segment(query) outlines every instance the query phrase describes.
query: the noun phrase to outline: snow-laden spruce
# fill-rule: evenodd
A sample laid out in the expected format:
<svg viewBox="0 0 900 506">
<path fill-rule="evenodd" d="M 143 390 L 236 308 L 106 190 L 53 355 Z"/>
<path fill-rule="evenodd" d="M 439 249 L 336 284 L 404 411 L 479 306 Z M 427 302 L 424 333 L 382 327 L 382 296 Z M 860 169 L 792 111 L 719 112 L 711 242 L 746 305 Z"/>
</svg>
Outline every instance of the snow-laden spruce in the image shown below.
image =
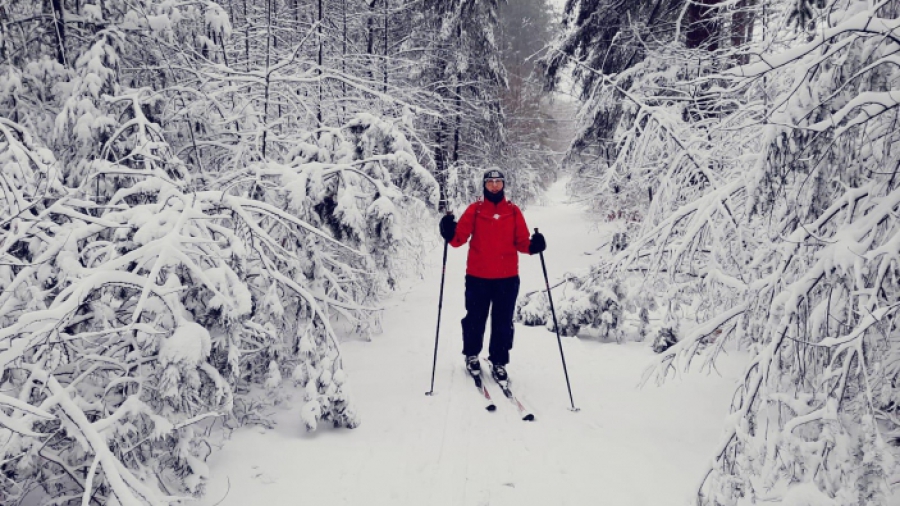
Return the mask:
<svg viewBox="0 0 900 506">
<path fill-rule="evenodd" d="M 339 348 L 331 322 L 336 313 L 366 332 L 377 328 L 376 296 L 396 272 L 385 253 L 402 241 L 403 208 L 413 204 L 391 183 L 389 172 L 376 177 L 357 171 L 353 163 L 299 164 L 293 169 L 279 167 L 270 169 L 285 180 L 304 177 L 324 183 L 344 171 L 382 194 L 363 209 L 349 204 L 343 214 L 356 220 L 332 220 L 333 227 L 344 227 L 354 240 L 341 242 L 322 229 L 299 218 L 300 211 L 314 209 L 316 184 L 308 184 L 288 194 L 300 207 L 293 214 L 265 201 L 212 190 L 187 193 L 184 188 L 154 177 L 152 172 L 111 194 L 107 203 L 97 206 L 75 187 L 48 203 L 39 198 L 23 202 L 22 211 L 5 218 L 12 230 L 4 239 L 2 314 L 0 363 L 5 368 L 4 388 L 16 409 L 3 426 L 16 443 L 5 446 L 5 456 L 18 458 L 15 475 L 23 482 L 48 471 L 40 463 L 49 442 L 57 459 L 86 462 L 108 450 L 90 443 L 92 436 L 110 443 L 118 460 L 112 469 L 101 459 L 102 477 L 116 490 L 115 474 L 131 477 L 125 483 L 150 482 L 156 469 L 163 469 L 158 479 L 168 488 L 181 483 L 193 492 L 206 475 L 202 460 L 205 446 L 190 424 L 208 415 L 227 416 L 233 401 L 233 387 L 255 378 L 276 381 L 282 367 L 307 388 L 306 424 L 311 430 L 322 421 L 351 428 L 360 422 L 347 391 Z M 6 138 L 18 146 L 3 152 L 26 151 L 13 134 Z M 113 492 L 119 497 L 138 493 L 130 487 Z M 6 163 L 3 168 L 19 170 L 28 164 Z M 110 166 L 115 171 L 138 171 L 127 166 Z M 427 177 L 415 165 L 406 170 Z M 71 397 L 78 401 L 70 406 L 62 401 Z"/>
<path fill-rule="evenodd" d="M 368 336 L 379 331 L 380 298 L 404 272 L 413 272 L 423 240 L 414 221 L 438 201 L 436 180 L 418 163 L 405 121 L 361 113 L 315 131 L 296 124 L 290 131 L 272 128 L 268 117 L 245 117 L 239 113 L 258 106 L 256 83 L 245 96 L 221 81 L 209 80 L 209 89 L 135 87 L 122 80 L 122 68 L 131 57 L 170 62 L 187 56 L 161 44 L 168 39 L 194 44 L 196 31 L 218 37 L 228 31 L 227 19 L 215 3 L 139 2 L 143 12 L 117 4 L 105 12 L 109 26 L 67 48 L 63 64 L 37 55 L 26 64 L 0 66 L 0 275 L 0 436 L 5 442 L 0 459 L 0 503 L 15 504 L 27 495 L 46 504 L 172 504 L 182 495 L 202 493 L 208 472 L 205 462 L 211 450 L 207 434 L 211 423 L 239 424 L 254 420 L 255 386 L 272 390 L 288 377 L 304 387 L 303 420 L 310 431 L 322 424 L 351 428 L 360 424 L 334 325 Z M 191 62 L 213 74 L 215 64 Z M 149 33 L 155 43 L 141 45 Z"/>
<path fill-rule="evenodd" d="M 662 354 L 646 378 L 664 379 L 698 361 L 713 367 L 716 356 L 735 345 L 750 351 L 754 357 L 735 393 L 732 415 L 706 475 L 698 477 L 698 505 L 745 505 L 771 501 L 787 504 L 886 504 L 900 476 L 896 462 L 900 435 L 900 341 L 896 322 L 900 296 L 900 202 L 897 71 L 900 2 L 721 2 L 707 17 L 721 27 L 740 28 L 738 16 L 756 26 L 750 41 L 720 28 L 702 48 L 685 50 L 675 30 L 672 44 L 648 45 L 646 58 L 619 74 L 605 75 L 578 62 L 580 72 L 595 73 L 591 100 L 585 106 L 585 139 L 596 114 L 617 97 L 626 113 L 614 130 L 615 149 L 584 172 L 581 191 L 608 212 L 610 207 L 639 211 L 644 221 L 630 226 L 631 244 L 609 264 L 597 266 L 579 285 L 610 286 L 617 278 L 649 275 L 645 286 L 669 312 L 689 307 L 689 319 L 681 322 L 681 340 Z"/>
</svg>

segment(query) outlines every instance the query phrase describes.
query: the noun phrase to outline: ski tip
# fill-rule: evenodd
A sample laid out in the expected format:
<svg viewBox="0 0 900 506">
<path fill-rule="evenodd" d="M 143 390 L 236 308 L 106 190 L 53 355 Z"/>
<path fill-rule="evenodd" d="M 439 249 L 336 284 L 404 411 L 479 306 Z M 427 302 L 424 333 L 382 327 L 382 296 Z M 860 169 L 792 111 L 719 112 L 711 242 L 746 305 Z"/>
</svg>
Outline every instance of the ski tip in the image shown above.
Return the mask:
<svg viewBox="0 0 900 506">
<path fill-rule="evenodd" d="M 486 406 L 486 410 L 490 412 L 494 412 L 496 409 L 496 405 L 492 404 Z"/>
<path fill-rule="evenodd" d="M 533 414 L 528 414 L 522 419 L 525 421 L 535 421 L 535 418 Z"/>
</svg>

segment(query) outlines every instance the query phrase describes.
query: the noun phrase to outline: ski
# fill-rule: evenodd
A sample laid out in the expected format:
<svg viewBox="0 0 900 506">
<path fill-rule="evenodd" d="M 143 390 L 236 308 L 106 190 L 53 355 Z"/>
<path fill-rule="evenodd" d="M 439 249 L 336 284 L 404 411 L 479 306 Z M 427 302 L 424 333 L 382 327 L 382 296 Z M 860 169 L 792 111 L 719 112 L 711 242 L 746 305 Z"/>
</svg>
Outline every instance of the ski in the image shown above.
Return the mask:
<svg viewBox="0 0 900 506">
<path fill-rule="evenodd" d="M 492 412 L 496 410 L 496 405 L 495 405 L 485 384 L 480 375 L 474 375 L 467 372 L 468 375 L 474 380 L 476 388 L 480 391 L 486 403 L 485 410 Z"/>
<path fill-rule="evenodd" d="M 525 407 L 523 403 L 516 397 L 512 391 L 508 380 L 501 382 L 492 377 L 494 381 L 501 389 L 505 397 L 510 400 L 512 404 L 516 407 L 523 421 L 534 421 L 535 417 L 533 413 Z"/>
</svg>

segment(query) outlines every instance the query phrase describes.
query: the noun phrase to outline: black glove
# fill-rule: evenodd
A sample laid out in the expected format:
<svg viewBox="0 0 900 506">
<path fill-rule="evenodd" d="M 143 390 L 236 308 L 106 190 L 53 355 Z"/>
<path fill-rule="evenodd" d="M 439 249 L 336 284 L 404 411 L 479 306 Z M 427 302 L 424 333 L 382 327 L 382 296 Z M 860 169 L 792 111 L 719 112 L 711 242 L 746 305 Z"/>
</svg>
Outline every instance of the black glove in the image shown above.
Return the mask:
<svg viewBox="0 0 900 506">
<path fill-rule="evenodd" d="M 456 230 L 457 224 L 452 214 L 446 214 L 441 220 L 439 224 L 439 228 L 441 236 L 448 242 L 454 238 Z"/>
<path fill-rule="evenodd" d="M 546 248 L 546 244 L 543 234 L 536 232 L 531 236 L 529 249 L 529 253 L 533 255 L 543 252 Z"/>
</svg>

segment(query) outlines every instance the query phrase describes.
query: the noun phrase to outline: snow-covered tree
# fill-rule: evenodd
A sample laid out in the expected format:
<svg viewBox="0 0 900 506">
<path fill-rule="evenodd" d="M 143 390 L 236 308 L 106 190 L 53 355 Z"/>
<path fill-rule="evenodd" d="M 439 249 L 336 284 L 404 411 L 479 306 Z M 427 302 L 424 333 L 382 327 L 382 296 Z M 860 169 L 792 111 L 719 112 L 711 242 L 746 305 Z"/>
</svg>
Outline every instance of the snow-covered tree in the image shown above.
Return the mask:
<svg viewBox="0 0 900 506">
<path fill-rule="evenodd" d="M 421 77 L 450 108 L 450 114 L 436 118 L 430 122 L 436 176 L 441 183 L 443 202 L 448 201 L 448 208 L 458 204 L 453 195 L 461 195 L 462 201 L 470 200 L 465 186 L 450 186 L 455 181 L 471 181 L 490 164 L 496 164 L 503 133 L 499 90 L 506 85 L 506 73 L 501 61 L 497 39 L 498 21 L 498 0 L 465 0 L 448 2 L 440 0 L 426 0 L 423 4 L 422 22 L 426 28 L 422 33 L 429 38 L 422 42 L 430 48 L 422 63 Z"/>
<path fill-rule="evenodd" d="M 581 61 L 575 64 L 623 96 L 624 121 L 615 124 L 615 149 L 603 171 L 603 184 L 634 195 L 651 191 L 642 205 L 644 220 L 633 228 L 637 236 L 610 264 L 594 269 L 588 282 L 607 284 L 610 276 L 646 275 L 657 288 L 658 299 L 670 309 L 689 308 L 681 341 L 664 352 L 648 376 L 661 379 L 702 359 L 708 366 L 732 344 L 750 352 L 751 361 L 737 390 L 726 434 L 698 491 L 699 504 L 735 505 L 774 501 L 849 505 L 886 503 L 898 475 L 896 441 L 900 431 L 897 373 L 898 239 L 897 120 L 897 2 L 844 0 L 831 2 L 704 2 L 703 16 L 689 21 L 684 8 L 679 23 L 705 23 L 706 45 L 695 44 L 698 33 L 678 24 L 673 45 L 650 49 L 640 63 L 616 75 Z"/>
<path fill-rule="evenodd" d="M 256 384 L 273 389 L 289 376 L 304 388 L 302 420 L 310 431 L 322 423 L 351 428 L 360 423 L 341 358 L 336 321 L 368 337 L 379 331 L 379 299 L 406 273 L 415 271 L 424 240 L 414 220 L 438 204 L 438 183 L 418 161 L 414 113 L 421 110 L 393 88 L 378 88 L 305 55 L 302 37 L 280 39 L 271 22 L 243 41 L 250 46 L 244 61 L 235 59 L 231 5 L 208 2 L 60 2 L 46 4 L 54 13 L 47 17 L 34 2 L 16 1 L 0 6 L 0 202 L 0 428 L 5 442 L 0 459 L 0 503 L 16 504 L 24 497 L 45 497 L 48 504 L 171 504 L 181 495 L 203 493 L 209 448 L 205 429 L 215 419 L 249 418 L 234 409 Z M 347 107 L 338 115 L 315 117 L 318 84 L 327 82 L 331 91 L 345 84 L 349 96 L 377 96 L 394 109 L 378 115 Z M 265 18 L 276 13 L 276 3 L 244 2 Z M 315 21 L 301 36 L 317 36 Z"/>
<path fill-rule="evenodd" d="M 584 101 L 584 107 L 580 114 L 581 125 L 572 147 L 573 152 L 581 151 L 596 143 L 606 159 L 610 159 L 611 135 L 619 120 L 621 95 L 608 87 L 601 76 L 615 74 L 625 71 L 644 60 L 647 50 L 668 42 L 674 29 L 674 22 L 686 2 L 646 0 L 625 3 L 606 0 L 589 0 L 580 2 L 566 1 L 562 23 L 563 31 L 552 50 L 542 60 L 548 87 L 558 89 L 566 76 L 571 75 L 576 90 Z M 583 64 L 572 66 L 572 59 Z"/>
<path fill-rule="evenodd" d="M 552 5 L 546 0 L 523 0 L 501 4 L 499 10 L 501 59 L 507 74 L 507 87 L 501 90 L 501 105 L 503 109 L 504 130 L 508 133 L 502 148 L 503 155 L 497 163 L 508 175 L 510 192 L 517 203 L 526 203 L 534 200 L 556 178 L 559 156 L 555 151 L 559 137 L 560 123 L 550 114 L 554 106 L 550 94 L 543 89 L 537 59 L 546 49 L 556 32 L 556 17 Z"/>
</svg>

